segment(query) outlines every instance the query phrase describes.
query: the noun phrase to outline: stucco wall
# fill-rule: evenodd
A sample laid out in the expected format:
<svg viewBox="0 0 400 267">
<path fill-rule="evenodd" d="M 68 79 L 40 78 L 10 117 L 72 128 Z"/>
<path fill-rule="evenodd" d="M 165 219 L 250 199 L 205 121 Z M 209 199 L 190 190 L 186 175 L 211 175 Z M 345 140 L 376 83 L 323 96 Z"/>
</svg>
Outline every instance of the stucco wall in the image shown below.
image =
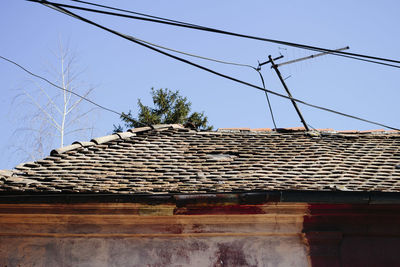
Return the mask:
<svg viewBox="0 0 400 267">
<path fill-rule="evenodd" d="M 262 212 L 246 214 L 230 214 L 224 208 L 224 214 L 214 214 L 190 215 L 176 215 L 184 213 L 175 210 L 170 214 L 171 208 L 167 206 L 148 206 L 132 204 L 48 205 L 0 205 L 0 266 L 184 266 L 308 266 L 307 250 L 302 231 L 303 217 L 305 213 L 305 206 L 301 204 L 270 204 L 259 207 Z M 243 210 L 250 210 L 247 205 Z M 241 209 L 236 207 L 235 212 Z"/>
<path fill-rule="evenodd" d="M 128 266 L 307 266 L 307 260 L 305 248 L 300 239 L 295 236 L 220 236 L 218 237 L 166 237 L 162 238 L 154 237 L 132 238 L 94 238 L 72 237 L 63 238 L 45 237 L 0 237 L 0 261 L 3 266 Z"/>
</svg>

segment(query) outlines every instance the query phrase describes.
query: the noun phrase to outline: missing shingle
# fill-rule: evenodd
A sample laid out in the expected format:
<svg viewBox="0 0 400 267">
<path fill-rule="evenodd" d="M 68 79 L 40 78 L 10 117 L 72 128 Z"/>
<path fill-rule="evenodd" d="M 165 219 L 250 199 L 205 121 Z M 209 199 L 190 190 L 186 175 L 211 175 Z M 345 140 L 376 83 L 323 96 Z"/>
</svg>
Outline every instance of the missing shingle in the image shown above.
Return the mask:
<svg viewBox="0 0 400 267">
<path fill-rule="evenodd" d="M 207 154 L 207 158 L 211 160 L 221 161 L 232 160 L 237 157 L 239 153 L 237 152 L 228 152 L 224 153 L 209 153 Z"/>
<path fill-rule="evenodd" d="M 396 165 L 395 166 L 396 169 L 400 169 L 400 164 Z"/>
</svg>

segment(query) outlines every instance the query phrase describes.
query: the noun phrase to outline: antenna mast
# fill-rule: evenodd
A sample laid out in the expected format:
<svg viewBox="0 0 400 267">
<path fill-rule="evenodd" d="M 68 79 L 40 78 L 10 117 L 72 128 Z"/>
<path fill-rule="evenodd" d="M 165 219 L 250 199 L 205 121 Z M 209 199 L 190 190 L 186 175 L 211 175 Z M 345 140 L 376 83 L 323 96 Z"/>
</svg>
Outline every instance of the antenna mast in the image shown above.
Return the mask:
<svg viewBox="0 0 400 267">
<path fill-rule="evenodd" d="M 269 60 L 265 62 L 259 64 L 258 70 L 263 65 L 270 63 L 271 63 L 271 68 L 273 68 L 287 93 L 290 98 L 292 98 L 292 97 L 291 93 L 284 80 L 278 68 L 279 67 L 285 65 L 294 63 L 299 62 L 305 60 L 312 59 L 321 56 L 329 54 L 333 54 L 329 52 L 323 52 L 321 53 L 320 53 L 297 59 L 289 61 L 279 64 L 275 64 L 275 62 L 274 61 L 279 59 L 283 57 L 282 55 L 279 57 L 273 59 L 271 55 L 268 56 Z M 291 100 L 292 103 L 304 127 L 306 131 L 309 131 L 309 128 L 297 104 L 294 100 Z M 349 46 L 342 48 L 334 50 L 336 51 L 340 51 L 349 49 Z"/>
</svg>

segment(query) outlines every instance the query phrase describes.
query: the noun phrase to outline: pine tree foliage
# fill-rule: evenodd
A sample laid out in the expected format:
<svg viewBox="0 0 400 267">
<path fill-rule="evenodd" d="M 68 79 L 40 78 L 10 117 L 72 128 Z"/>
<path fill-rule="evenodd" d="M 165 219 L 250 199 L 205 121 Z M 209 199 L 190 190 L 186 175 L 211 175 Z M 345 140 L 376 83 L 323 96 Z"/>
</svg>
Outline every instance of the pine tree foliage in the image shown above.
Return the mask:
<svg viewBox="0 0 400 267">
<path fill-rule="evenodd" d="M 131 128 L 142 127 L 146 125 L 165 124 L 189 124 L 200 130 L 212 130 L 212 126 L 208 125 L 208 120 L 204 113 L 195 112 L 191 113 L 191 102 L 188 101 L 186 97 L 181 96 L 178 91 L 172 91 L 168 89 L 160 89 L 156 90 L 152 87 L 151 92 L 154 107 L 147 106 L 142 103 L 140 99 L 138 101 L 138 107 L 139 109 L 137 118 L 134 118 L 131 111 L 127 113 L 122 113 L 121 119 L 124 123 L 126 128 Z M 114 126 L 114 132 L 124 131 L 122 125 Z"/>
</svg>

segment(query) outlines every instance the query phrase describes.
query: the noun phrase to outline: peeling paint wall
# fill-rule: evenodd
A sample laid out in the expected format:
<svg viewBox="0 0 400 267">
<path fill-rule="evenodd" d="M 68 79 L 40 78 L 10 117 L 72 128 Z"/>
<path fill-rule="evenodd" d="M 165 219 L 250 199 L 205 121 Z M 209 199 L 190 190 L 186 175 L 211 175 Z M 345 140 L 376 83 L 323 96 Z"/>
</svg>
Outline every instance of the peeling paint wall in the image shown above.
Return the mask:
<svg viewBox="0 0 400 267">
<path fill-rule="evenodd" d="M 272 236 L 252 237 L 244 236 L 238 237 L 224 236 L 222 237 L 187 237 L 151 238 L 147 237 L 141 238 L 83 238 L 25 237 L 0 237 L 0 257 L 2 266 L 130 266 L 269 266 L 307 266 L 306 250 L 297 236 L 286 237 Z"/>
<path fill-rule="evenodd" d="M 267 204 L 252 208 L 244 207 L 241 213 L 238 206 L 231 210 L 221 208 L 222 215 L 210 207 L 211 215 L 201 212 L 184 211 L 170 213 L 172 207 L 164 206 L 149 206 L 132 204 L 56 205 L 5 205 L 0 205 L 0 266 L 159 266 L 309 266 L 304 236 L 301 232 L 306 208 L 305 204 Z M 188 215 L 194 213 L 198 215 Z"/>
<path fill-rule="evenodd" d="M 268 203 L 248 205 L 233 203 L 213 203 L 194 198 L 181 205 L 164 203 L 151 205 L 134 203 L 44 204 L 0 204 L 0 266 L 173 266 L 352 266 L 400 266 L 400 205 L 392 204 L 334 204 Z"/>
</svg>

